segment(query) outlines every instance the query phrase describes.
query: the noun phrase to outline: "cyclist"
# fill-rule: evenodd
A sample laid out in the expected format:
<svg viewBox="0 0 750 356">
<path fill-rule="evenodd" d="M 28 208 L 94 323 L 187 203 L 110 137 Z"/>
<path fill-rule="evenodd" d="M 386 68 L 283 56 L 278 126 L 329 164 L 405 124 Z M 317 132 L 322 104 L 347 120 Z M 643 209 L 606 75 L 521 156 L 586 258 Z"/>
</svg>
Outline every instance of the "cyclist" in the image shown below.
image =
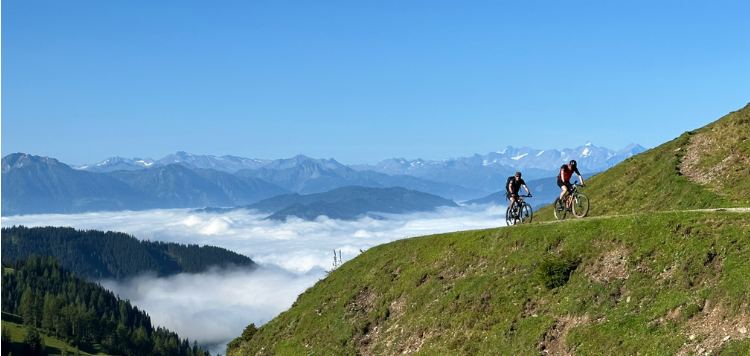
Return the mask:
<svg viewBox="0 0 750 356">
<path fill-rule="evenodd" d="M 562 191 L 558 199 L 563 202 L 564 197 L 568 192 L 572 190 L 572 184 L 569 182 L 574 172 L 576 173 L 581 183 L 581 186 L 585 186 L 584 180 L 577 168 L 577 163 L 575 160 L 571 160 L 569 164 L 561 166 L 559 175 L 557 177 L 557 184 L 562 190 Z"/>
<path fill-rule="evenodd" d="M 522 176 L 521 172 L 516 172 L 514 176 L 508 177 L 506 184 L 506 198 L 510 200 L 511 203 L 509 208 L 512 213 L 514 204 L 518 198 L 518 194 L 522 185 L 525 189 L 528 196 L 531 197 L 531 194 L 523 179 L 520 177 Z"/>
</svg>

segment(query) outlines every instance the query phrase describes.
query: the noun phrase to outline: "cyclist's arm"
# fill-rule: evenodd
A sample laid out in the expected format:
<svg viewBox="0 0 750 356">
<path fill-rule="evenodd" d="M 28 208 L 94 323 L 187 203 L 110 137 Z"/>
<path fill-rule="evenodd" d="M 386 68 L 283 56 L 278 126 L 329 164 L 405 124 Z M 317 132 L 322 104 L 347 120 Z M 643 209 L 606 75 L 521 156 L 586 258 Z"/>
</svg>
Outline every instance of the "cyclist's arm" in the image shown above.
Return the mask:
<svg viewBox="0 0 750 356">
<path fill-rule="evenodd" d="M 508 183 L 508 188 L 507 188 L 510 193 L 516 193 L 513 190 L 513 185 L 511 182 L 509 185 Z"/>
<path fill-rule="evenodd" d="M 524 184 L 523 186 L 525 189 L 528 195 L 529 193 L 530 195 L 530 191 L 528 187 Z"/>
<path fill-rule="evenodd" d="M 579 174 L 578 173 L 578 177 L 581 182 L 581 185 L 585 185 L 585 183 L 583 177 Z"/>
</svg>

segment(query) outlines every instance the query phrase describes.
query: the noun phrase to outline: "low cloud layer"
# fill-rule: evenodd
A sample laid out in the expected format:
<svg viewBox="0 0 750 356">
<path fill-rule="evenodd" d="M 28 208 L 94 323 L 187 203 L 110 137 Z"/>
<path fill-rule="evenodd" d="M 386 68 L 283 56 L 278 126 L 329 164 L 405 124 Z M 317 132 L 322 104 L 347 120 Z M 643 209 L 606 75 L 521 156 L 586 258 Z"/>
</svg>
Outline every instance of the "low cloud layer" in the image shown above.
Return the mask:
<svg viewBox="0 0 750 356">
<path fill-rule="evenodd" d="M 123 297 L 130 299 L 133 304 L 149 313 L 154 323 L 166 327 L 191 340 L 197 340 L 204 345 L 212 345 L 211 350 L 214 354 L 218 352 L 224 353 L 224 348 L 227 342 L 240 335 L 243 329 L 250 323 L 261 325 L 288 308 L 294 301 L 299 293 L 316 282 L 322 274 L 317 272 L 298 275 L 276 268 L 266 268 L 250 272 L 246 269 L 228 270 L 214 270 L 199 274 L 181 274 L 165 278 L 157 278 L 152 275 L 145 275 L 122 282 L 107 280 L 100 282 L 104 287 Z"/>
<path fill-rule="evenodd" d="M 154 323 L 178 332 L 182 336 L 204 343 L 224 344 L 236 336 L 250 323 L 263 324 L 290 306 L 299 294 L 323 277 L 333 262 L 333 250 L 340 250 L 344 260 L 349 260 L 370 247 L 404 238 L 446 232 L 504 226 L 504 206 L 472 206 L 459 208 L 443 208 L 430 212 L 388 216 L 384 221 L 366 217 L 354 221 L 333 220 L 322 216 L 314 221 L 291 218 L 284 222 L 263 220 L 266 216 L 242 209 L 224 214 L 200 213 L 183 209 L 75 214 L 71 215 L 34 215 L 2 217 L 2 226 L 22 225 L 29 226 L 69 226 L 74 228 L 126 232 L 138 238 L 192 244 L 219 246 L 246 255 L 263 267 L 253 272 L 242 270 L 215 270 L 199 274 L 182 274 L 166 278 L 158 278 L 146 275 L 123 282 L 102 281 L 103 285 L 149 313 Z"/>
</svg>

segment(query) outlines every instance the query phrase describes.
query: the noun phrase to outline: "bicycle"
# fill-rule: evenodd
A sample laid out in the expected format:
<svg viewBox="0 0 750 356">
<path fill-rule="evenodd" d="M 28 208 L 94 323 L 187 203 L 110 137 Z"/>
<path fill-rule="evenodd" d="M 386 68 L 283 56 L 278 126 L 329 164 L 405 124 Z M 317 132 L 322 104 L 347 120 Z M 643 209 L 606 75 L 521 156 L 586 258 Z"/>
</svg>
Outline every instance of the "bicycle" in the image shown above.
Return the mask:
<svg viewBox="0 0 750 356">
<path fill-rule="evenodd" d="M 579 219 L 587 216 L 590 206 L 588 197 L 584 194 L 579 192 L 577 188 L 582 186 L 575 180 L 571 190 L 563 197 L 563 201 L 557 198 L 553 204 L 553 209 L 556 220 L 564 220 L 568 212 L 572 212 L 573 216 Z"/>
<path fill-rule="evenodd" d="M 523 197 L 531 197 L 530 193 L 529 195 L 522 196 L 524 195 L 519 195 L 517 200 L 511 212 L 511 206 L 509 206 L 506 211 L 506 224 L 509 226 L 515 225 L 519 223 L 531 223 L 533 216 L 533 210 L 530 204 L 524 201 Z"/>
</svg>

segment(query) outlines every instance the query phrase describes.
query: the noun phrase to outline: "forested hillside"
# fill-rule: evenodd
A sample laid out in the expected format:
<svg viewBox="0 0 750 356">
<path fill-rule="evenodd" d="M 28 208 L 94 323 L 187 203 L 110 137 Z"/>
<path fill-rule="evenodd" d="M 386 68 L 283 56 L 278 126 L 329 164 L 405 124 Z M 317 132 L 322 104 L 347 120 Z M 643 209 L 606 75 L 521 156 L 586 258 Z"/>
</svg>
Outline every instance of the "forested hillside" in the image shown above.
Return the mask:
<svg viewBox="0 0 750 356">
<path fill-rule="evenodd" d="M 32 255 L 26 260 L 17 260 L 4 268 L 2 279 L 2 312 L 20 315 L 28 328 L 38 329 L 59 339 L 67 340 L 72 345 L 100 344 L 108 354 L 136 356 L 156 355 L 161 356 L 206 356 L 210 354 L 197 345 L 164 328 L 154 326 L 146 312 L 131 305 L 129 301 L 120 299 L 96 283 L 88 282 L 61 267 L 53 257 L 37 257 Z"/>
<path fill-rule="evenodd" d="M 21 225 L 2 229 L 2 261 L 10 261 L 24 259 L 33 254 L 40 256 L 54 256 L 63 266 L 79 276 L 91 279 L 113 278 L 118 279 L 132 277 L 145 272 L 154 272 L 161 277 L 182 272 L 195 273 L 204 271 L 211 267 L 236 266 L 255 268 L 255 263 L 247 257 L 219 247 L 191 245 L 161 242 L 141 241 L 130 235 L 118 232 L 90 230 L 79 230 L 63 227 L 44 227 L 28 228 Z"/>
</svg>

